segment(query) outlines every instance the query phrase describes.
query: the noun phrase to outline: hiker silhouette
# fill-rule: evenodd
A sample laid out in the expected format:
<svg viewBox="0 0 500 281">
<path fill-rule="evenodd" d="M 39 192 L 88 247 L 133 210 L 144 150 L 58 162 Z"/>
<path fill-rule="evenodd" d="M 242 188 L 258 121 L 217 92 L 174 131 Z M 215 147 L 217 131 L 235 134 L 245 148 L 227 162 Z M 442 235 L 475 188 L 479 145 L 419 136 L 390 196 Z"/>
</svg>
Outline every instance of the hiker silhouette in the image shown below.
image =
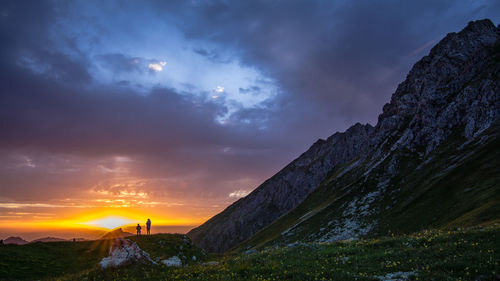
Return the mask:
<svg viewBox="0 0 500 281">
<path fill-rule="evenodd" d="M 140 234 L 141 236 L 141 228 L 140 224 L 137 224 L 136 228 L 137 232 L 138 237 Z"/>
<path fill-rule="evenodd" d="M 147 231 L 147 235 L 150 235 L 151 225 L 151 221 L 148 217 L 147 223 L 146 221 Z"/>
</svg>

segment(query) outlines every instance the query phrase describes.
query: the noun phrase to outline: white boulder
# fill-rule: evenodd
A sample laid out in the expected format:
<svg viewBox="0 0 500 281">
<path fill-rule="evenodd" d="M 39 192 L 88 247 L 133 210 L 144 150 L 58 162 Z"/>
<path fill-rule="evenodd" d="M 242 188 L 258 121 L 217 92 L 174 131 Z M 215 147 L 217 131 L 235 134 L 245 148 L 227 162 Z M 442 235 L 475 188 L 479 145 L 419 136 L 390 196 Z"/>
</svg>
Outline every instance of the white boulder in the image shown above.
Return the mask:
<svg viewBox="0 0 500 281">
<path fill-rule="evenodd" d="M 180 258 L 177 256 L 173 256 L 169 258 L 161 261 L 161 262 L 167 266 L 172 267 L 180 267 L 182 266 L 182 262 Z"/>
<path fill-rule="evenodd" d="M 149 254 L 138 247 L 136 243 L 124 238 L 119 238 L 114 240 L 110 248 L 109 254 L 110 256 L 102 259 L 99 264 L 104 269 L 110 267 L 116 267 L 126 265 L 137 262 L 156 263 L 151 259 Z"/>
</svg>

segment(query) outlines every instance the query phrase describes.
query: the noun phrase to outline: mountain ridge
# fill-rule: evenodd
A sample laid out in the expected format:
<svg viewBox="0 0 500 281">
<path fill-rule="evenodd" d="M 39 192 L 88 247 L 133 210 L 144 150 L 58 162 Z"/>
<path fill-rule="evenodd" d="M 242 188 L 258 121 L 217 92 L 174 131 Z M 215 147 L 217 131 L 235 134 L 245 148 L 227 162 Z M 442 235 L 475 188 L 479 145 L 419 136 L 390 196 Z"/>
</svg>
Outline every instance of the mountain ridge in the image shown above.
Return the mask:
<svg viewBox="0 0 500 281">
<path fill-rule="evenodd" d="M 405 162 L 411 159 L 410 167 L 424 159 L 454 135 L 468 143 L 492 126 L 500 115 L 499 81 L 500 31 L 490 20 L 480 20 L 469 23 L 461 32 L 448 34 L 425 56 L 414 65 L 403 82 L 399 84 L 389 103 L 384 106 L 375 126 L 355 124 L 343 133 L 335 133 L 326 140 L 319 140 L 305 152 L 247 196 L 241 199 L 199 227 L 187 233 L 195 243 L 209 251 L 223 252 L 246 240 L 288 214 L 298 206 L 334 172 L 339 173 L 338 168 L 344 166 L 343 174 L 355 174 L 365 180 L 357 184 L 361 190 L 371 185 L 375 193 L 387 192 L 378 186 L 385 181 L 400 184 L 404 179 L 397 182 L 394 178 L 404 174 Z M 336 209 L 340 212 L 350 208 L 358 209 L 359 198 Z M 369 233 L 375 226 L 365 228 L 365 234 Z M 373 175 L 376 170 L 384 176 Z"/>
</svg>

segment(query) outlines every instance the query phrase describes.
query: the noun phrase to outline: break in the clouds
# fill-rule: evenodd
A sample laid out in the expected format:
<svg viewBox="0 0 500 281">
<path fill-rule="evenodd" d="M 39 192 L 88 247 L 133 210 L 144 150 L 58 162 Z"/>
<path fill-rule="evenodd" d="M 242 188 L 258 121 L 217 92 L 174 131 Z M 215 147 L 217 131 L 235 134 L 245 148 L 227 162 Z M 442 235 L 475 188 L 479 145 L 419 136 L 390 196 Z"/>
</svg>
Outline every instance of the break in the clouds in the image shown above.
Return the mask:
<svg viewBox="0 0 500 281">
<path fill-rule="evenodd" d="M 499 23 L 500 5 L 495 1 L 395 1 L 105 1 L 1 1 L 0 6 L 0 193 L 0 215 L 4 217 L 28 217 L 32 214 L 52 214 L 51 209 L 90 206 L 173 208 L 205 217 L 214 213 L 251 190 L 303 151 L 318 138 L 323 138 L 356 122 L 374 123 L 381 108 L 412 65 L 448 32 L 461 30 L 470 20 L 488 18 Z M 25 210 L 13 213 L 13 208 Z"/>
</svg>

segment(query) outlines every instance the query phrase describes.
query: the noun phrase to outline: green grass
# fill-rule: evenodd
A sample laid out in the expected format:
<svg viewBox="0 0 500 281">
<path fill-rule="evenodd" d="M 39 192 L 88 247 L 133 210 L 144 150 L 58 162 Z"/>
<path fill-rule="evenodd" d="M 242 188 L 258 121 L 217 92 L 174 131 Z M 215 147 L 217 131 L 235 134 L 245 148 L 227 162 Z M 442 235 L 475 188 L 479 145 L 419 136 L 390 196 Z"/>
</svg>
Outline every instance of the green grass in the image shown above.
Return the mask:
<svg viewBox="0 0 500 281">
<path fill-rule="evenodd" d="M 500 225 L 493 225 L 489 227 L 450 231 L 426 231 L 410 235 L 353 241 L 342 241 L 326 244 L 303 244 L 293 247 L 266 248 L 257 253 L 248 255 L 243 253 L 228 255 L 218 258 L 219 264 L 210 266 L 196 265 L 180 268 L 168 268 L 164 266 L 138 265 L 133 267 L 103 270 L 90 270 L 76 276 L 66 277 L 62 280 L 379 280 L 376 276 L 386 276 L 387 274 L 399 272 L 413 273 L 409 280 L 474 280 L 479 276 L 485 280 L 494 280 L 500 276 Z"/>
<path fill-rule="evenodd" d="M 144 235 L 140 236 L 132 236 L 127 238 L 137 243 L 140 248 L 150 254 L 151 258 L 158 261 L 174 256 L 178 256 L 182 260 L 183 264 L 192 264 L 200 261 L 204 261 L 207 257 L 204 251 L 192 244 L 190 240 L 183 235 L 173 234 L 157 234 L 148 236 Z M 196 257 L 196 261 L 192 260 L 194 255 Z"/>
<path fill-rule="evenodd" d="M 85 241 L 87 242 L 62 242 L 34 243 L 21 246 L 15 245 L 7 245 L 0 247 L 0 280 L 31 280 L 59 276 L 66 274 L 77 273 L 95 266 L 97 261 L 107 255 L 107 250 L 104 245 L 93 242 Z"/>
</svg>

